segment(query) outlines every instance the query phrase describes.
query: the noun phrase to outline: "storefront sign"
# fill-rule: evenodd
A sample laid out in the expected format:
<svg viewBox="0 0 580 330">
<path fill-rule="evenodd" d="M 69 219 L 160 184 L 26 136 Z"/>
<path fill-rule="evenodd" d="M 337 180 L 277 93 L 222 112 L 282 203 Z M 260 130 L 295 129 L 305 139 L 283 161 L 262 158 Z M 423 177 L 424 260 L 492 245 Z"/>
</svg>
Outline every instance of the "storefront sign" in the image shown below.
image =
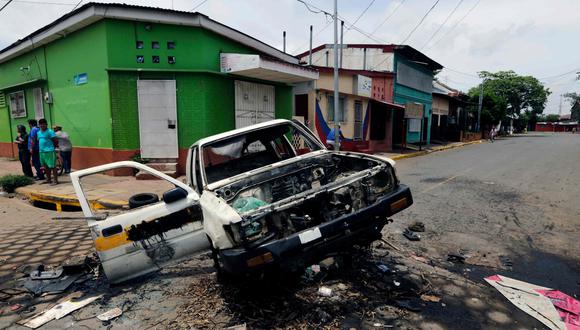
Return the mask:
<svg viewBox="0 0 580 330">
<path fill-rule="evenodd" d="M 366 97 L 371 97 L 372 87 L 372 78 L 366 76 L 360 75 L 355 75 L 354 77 L 353 86 L 353 90 L 354 88 L 353 94 Z"/>
<path fill-rule="evenodd" d="M 74 84 L 78 86 L 78 85 L 82 85 L 88 83 L 88 77 L 86 73 L 82 73 L 74 76 Z"/>
<path fill-rule="evenodd" d="M 259 55 L 237 54 L 220 54 L 220 72 L 225 73 L 254 69 L 260 67 L 260 59 Z"/>
<path fill-rule="evenodd" d="M 405 118 L 416 118 L 420 119 L 423 118 L 424 106 L 424 105 L 420 103 L 410 102 L 405 104 Z"/>
</svg>

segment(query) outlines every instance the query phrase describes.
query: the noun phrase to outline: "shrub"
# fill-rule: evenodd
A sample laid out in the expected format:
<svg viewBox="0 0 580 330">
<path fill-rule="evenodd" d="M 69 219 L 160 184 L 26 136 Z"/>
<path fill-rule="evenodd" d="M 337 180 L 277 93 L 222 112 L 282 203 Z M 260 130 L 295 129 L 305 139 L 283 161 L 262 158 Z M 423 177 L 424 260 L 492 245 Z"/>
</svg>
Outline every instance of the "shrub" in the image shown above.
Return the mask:
<svg viewBox="0 0 580 330">
<path fill-rule="evenodd" d="M 10 193 L 14 192 L 16 188 L 28 185 L 34 183 L 34 179 L 26 176 L 20 175 L 7 175 L 0 177 L 0 186 L 4 192 Z"/>
<path fill-rule="evenodd" d="M 148 160 L 141 158 L 141 157 L 140 153 L 135 153 L 131 158 L 132 161 L 137 162 L 143 164 L 149 163 L 148 162 Z"/>
</svg>

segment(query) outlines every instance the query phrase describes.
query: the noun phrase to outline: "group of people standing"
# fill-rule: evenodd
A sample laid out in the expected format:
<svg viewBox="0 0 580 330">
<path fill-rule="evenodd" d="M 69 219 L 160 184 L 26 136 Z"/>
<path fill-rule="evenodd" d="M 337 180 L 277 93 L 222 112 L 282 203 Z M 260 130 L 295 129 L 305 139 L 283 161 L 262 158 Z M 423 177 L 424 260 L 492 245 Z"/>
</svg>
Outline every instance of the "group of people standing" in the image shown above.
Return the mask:
<svg viewBox="0 0 580 330">
<path fill-rule="evenodd" d="M 28 120 L 30 131 L 28 134 L 24 125 L 17 125 L 17 136 L 15 140 L 19 151 L 19 157 L 24 175 L 31 177 L 35 177 L 36 180 L 45 180 L 43 183 L 54 185 L 58 184 L 58 175 L 56 166 L 57 158 L 57 153 L 60 152 L 60 156 L 62 160 L 62 165 L 65 173 L 70 173 L 71 169 L 72 148 L 72 144 L 68 135 L 60 126 L 53 126 L 53 129 L 49 129 L 45 119 L 41 119 L 37 122 L 35 119 Z M 34 167 L 36 172 L 36 176 L 33 175 L 32 167 Z"/>
</svg>

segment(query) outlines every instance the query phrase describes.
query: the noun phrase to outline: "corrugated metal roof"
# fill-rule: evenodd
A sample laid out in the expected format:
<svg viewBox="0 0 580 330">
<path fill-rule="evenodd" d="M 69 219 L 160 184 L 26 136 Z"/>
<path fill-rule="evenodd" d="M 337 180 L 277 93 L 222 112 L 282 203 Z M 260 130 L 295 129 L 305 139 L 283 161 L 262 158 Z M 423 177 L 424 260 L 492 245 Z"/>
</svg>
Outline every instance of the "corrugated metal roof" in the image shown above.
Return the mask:
<svg viewBox="0 0 580 330">
<path fill-rule="evenodd" d="M 298 64 L 298 59 L 246 34 L 211 19 L 207 16 L 197 12 L 193 13 L 189 12 L 142 6 L 113 3 L 96 3 L 90 2 L 64 15 L 58 19 L 8 46 L 0 51 L 0 63 L 18 56 L 38 47 L 42 46 L 62 37 L 62 34 L 68 34 L 106 18 L 129 20 L 200 27 L 217 33 L 254 49 L 266 55 L 294 64 Z"/>
</svg>

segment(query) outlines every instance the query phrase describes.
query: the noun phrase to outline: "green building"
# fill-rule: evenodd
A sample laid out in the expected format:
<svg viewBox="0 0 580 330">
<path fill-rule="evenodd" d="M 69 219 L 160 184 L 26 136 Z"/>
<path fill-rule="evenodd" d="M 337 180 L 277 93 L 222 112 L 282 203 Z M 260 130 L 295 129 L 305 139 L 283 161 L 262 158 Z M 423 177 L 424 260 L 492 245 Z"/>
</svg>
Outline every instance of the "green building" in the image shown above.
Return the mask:
<svg viewBox="0 0 580 330">
<path fill-rule="evenodd" d="M 14 143 L 17 124 L 26 124 L 28 119 L 46 118 L 50 125 L 59 125 L 69 134 L 74 145 L 73 168 L 78 169 L 131 158 L 138 154 L 155 162 L 168 162 L 178 166 L 180 172 L 184 171 L 187 148 L 199 138 L 275 118 L 291 118 L 293 114 L 293 84 L 318 78 L 317 71 L 299 66 L 296 58 L 200 14 L 128 5 L 89 3 L 0 51 L 0 156 L 10 157 L 16 155 Z"/>
</svg>

